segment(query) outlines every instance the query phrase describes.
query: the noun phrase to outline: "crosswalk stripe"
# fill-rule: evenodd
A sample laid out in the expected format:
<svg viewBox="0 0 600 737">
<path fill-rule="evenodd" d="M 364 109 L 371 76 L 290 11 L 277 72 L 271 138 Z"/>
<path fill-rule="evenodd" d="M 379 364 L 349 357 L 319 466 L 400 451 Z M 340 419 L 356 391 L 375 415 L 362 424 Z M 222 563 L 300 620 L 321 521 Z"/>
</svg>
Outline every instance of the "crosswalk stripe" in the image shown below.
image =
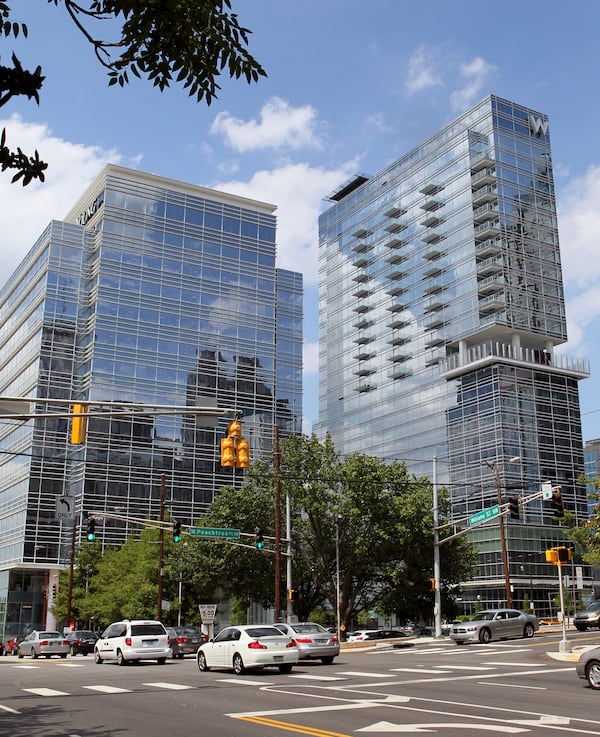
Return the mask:
<svg viewBox="0 0 600 737">
<path fill-rule="evenodd" d="M 289 676 L 291 678 L 307 680 L 326 681 L 335 681 L 344 680 L 346 679 L 335 676 L 325 676 L 313 675 L 298 673 L 294 673 Z"/>
<path fill-rule="evenodd" d="M 346 676 L 366 677 L 377 678 L 389 678 L 389 674 L 385 673 L 375 673 L 352 671 L 347 671 L 345 672 L 339 672 L 339 675 Z"/>
<path fill-rule="evenodd" d="M 220 682 L 230 684 L 234 684 L 254 686 L 263 685 L 267 686 L 274 685 L 272 682 L 259 681 L 255 681 L 243 679 L 229 678 L 224 679 L 216 679 Z"/>
<path fill-rule="evenodd" d="M 164 682 L 157 682 L 153 683 L 144 683 L 141 685 L 160 688 L 174 690 L 180 690 L 193 689 L 194 686 L 185 685 L 181 684 Z"/>
<path fill-rule="evenodd" d="M 98 692 L 115 694 L 118 693 L 130 693 L 130 690 L 113 686 L 103 685 L 92 685 L 88 686 L 83 686 L 83 688 L 94 691 L 98 691 Z"/>
<path fill-rule="evenodd" d="M 64 696 L 69 695 L 68 693 L 49 688 L 28 688 L 23 690 L 30 693 L 41 696 L 46 696 L 50 697 L 57 696 Z"/>
</svg>

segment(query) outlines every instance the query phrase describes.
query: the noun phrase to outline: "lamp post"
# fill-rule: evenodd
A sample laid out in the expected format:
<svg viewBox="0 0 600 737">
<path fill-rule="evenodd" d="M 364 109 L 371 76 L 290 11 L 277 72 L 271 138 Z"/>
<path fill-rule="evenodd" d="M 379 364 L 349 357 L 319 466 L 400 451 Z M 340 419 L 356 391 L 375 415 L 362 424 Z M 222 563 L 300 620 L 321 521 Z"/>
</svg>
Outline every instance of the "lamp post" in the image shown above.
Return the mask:
<svg viewBox="0 0 600 737">
<path fill-rule="evenodd" d="M 505 582 L 506 600 L 507 608 L 512 608 L 512 596 L 508 558 L 504 519 L 502 513 L 499 518 L 499 526 L 504 577 Z M 500 479 L 499 464 L 498 460 L 491 462 L 486 460 L 485 463 L 491 468 L 495 468 L 495 476 L 498 505 L 502 506 L 502 495 Z M 519 455 L 508 459 L 508 463 L 515 463 L 521 460 Z"/>
</svg>

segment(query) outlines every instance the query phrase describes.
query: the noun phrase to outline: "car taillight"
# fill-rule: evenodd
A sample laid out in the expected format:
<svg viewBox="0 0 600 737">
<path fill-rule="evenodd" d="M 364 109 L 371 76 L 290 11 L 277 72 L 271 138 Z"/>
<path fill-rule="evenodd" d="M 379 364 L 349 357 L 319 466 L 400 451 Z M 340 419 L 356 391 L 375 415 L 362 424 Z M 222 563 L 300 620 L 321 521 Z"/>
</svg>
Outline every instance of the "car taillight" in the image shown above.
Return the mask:
<svg viewBox="0 0 600 737">
<path fill-rule="evenodd" d="M 40 641 L 40 646 L 48 646 L 48 644 L 49 644 L 47 640 L 43 640 L 45 641 Z"/>
<path fill-rule="evenodd" d="M 249 643 L 248 646 L 249 649 L 268 649 L 267 646 L 261 643 L 257 640 L 256 640 Z"/>
<path fill-rule="evenodd" d="M 335 643 L 336 642 L 338 642 L 338 638 L 337 636 L 333 636 L 332 638 L 331 636 L 331 641 Z"/>
<path fill-rule="evenodd" d="M 76 644 L 81 645 L 83 641 L 80 639 L 79 638 L 76 642 Z M 68 641 L 65 641 L 65 645 L 66 643 Z"/>
<path fill-rule="evenodd" d="M 185 637 L 177 637 L 176 640 L 179 644 L 184 643 L 187 641 Z"/>
<path fill-rule="evenodd" d="M 310 643 L 312 642 L 312 638 L 304 637 L 300 638 L 296 638 L 296 642 L 301 643 Z"/>
<path fill-rule="evenodd" d="M 131 637 L 126 637 L 125 639 L 125 643 L 129 648 L 132 644 L 132 640 Z"/>
<path fill-rule="evenodd" d="M 70 644 L 71 643 L 67 640 L 63 640 L 63 645 L 65 645 L 69 646 Z M 80 641 L 78 641 L 78 644 L 80 644 Z"/>
<path fill-rule="evenodd" d="M 287 644 L 286 647 L 287 648 L 297 647 L 297 642 L 295 639 L 291 639 L 290 643 Z"/>
</svg>

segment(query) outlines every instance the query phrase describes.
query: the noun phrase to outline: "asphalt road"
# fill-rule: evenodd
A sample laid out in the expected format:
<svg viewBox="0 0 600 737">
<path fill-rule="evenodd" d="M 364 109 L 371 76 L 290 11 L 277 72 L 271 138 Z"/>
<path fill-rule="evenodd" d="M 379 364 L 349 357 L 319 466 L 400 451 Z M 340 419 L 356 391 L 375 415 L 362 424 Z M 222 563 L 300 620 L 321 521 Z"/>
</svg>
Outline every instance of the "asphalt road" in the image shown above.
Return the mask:
<svg viewBox="0 0 600 737">
<path fill-rule="evenodd" d="M 397 649 L 385 644 L 343 652 L 332 666 L 303 662 L 288 675 L 267 669 L 238 677 L 230 671 L 199 672 L 193 658 L 169 661 L 163 667 L 151 662 L 125 667 L 107 663 L 96 665 L 90 656 L 61 659 L 0 658 L 0 736 L 7 737 L 282 737 L 293 733 L 322 737 L 356 737 L 360 735 L 421 734 L 463 737 L 489 735 L 600 735 L 600 695 L 576 676 L 573 661 L 556 658 L 562 633 L 557 630 L 528 640 L 515 640 L 458 647 L 446 640 L 419 641 L 415 646 Z M 600 632 L 567 635 L 573 646 L 600 644 Z"/>
</svg>

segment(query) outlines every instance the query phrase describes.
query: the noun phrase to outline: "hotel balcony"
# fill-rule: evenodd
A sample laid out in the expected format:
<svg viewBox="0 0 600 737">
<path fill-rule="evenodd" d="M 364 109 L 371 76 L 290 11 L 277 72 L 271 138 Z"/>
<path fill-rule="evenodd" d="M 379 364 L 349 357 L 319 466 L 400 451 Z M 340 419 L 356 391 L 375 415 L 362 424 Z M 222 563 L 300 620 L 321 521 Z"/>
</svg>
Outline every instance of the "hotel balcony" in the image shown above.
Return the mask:
<svg viewBox="0 0 600 737">
<path fill-rule="evenodd" d="M 432 212 L 440 208 L 445 204 L 442 200 L 430 199 L 424 202 L 424 203 L 420 205 L 420 209 L 428 212 Z"/>
<path fill-rule="evenodd" d="M 383 212 L 384 215 L 391 218 L 395 218 L 400 216 L 406 214 L 407 210 L 402 208 L 398 206 L 392 206 Z"/>
<path fill-rule="evenodd" d="M 590 365 L 588 360 L 555 353 L 551 355 L 542 350 L 523 347 L 515 347 L 511 344 L 497 341 L 485 341 L 487 342 L 469 346 L 463 354 L 457 353 L 445 359 L 442 372 L 447 380 L 492 364 L 501 363 L 566 374 L 578 379 L 588 378 L 590 374 Z"/>
<path fill-rule="evenodd" d="M 377 368 L 366 366 L 362 367 L 359 367 L 357 370 L 353 371 L 353 374 L 360 377 L 363 377 L 371 375 L 377 372 Z"/>
<path fill-rule="evenodd" d="M 363 268 L 370 265 L 372 262 L 372 260 L 363 255 L 364 256 L 359 256 L 357 259 L 352 262 L 353 266 L 357 268 Z"/>
<path fill-rule="evenodd" d="M 471 179 L 471 184 L 472 188 L 479 187 L 486 185 L 490 185 L 496 183 L 496 177 L 495 170 L 491 168 L 487 169 L 484 169 L 473 175 Z"/>
<path fill-rule="evenodd" d="M 486 185 L 472 192 L 472 198 L 473 204 L 478 206 L 490 202 L 496 202 L 498 198 L 497 187 L 492 185 Z"/>
<path fill-rule="evenodd" d="M 419 191 L 421 193 L 428 196 L 435 194 L 444 189 L 444 186 L 439 183 L 435 182 L 431 182 L 424 185 Z"/>
<path fill-rule="evenodd" d="M 357 354 L 353 355 L 353 358 L 360 361 L 367 361 L 373 358 L 377 355 L 375 351 L 360 350 Z"/>
<path fill-rule="evenodd" d="M 421 242 L 428 244 L 433 244 L 438 243 L 446 237 L 444 235 L 438 232 L 433 231 L 428 233 L 427 233 L 421 237 Z"/>
<path fill-rule="evenodd" d="M 490 238 L 476 243 L 475 248 L 477 257 L 482 258 L 490 257 L 502 253 L 503 243 L 501 238 Z"/>
<path fill-rule="evenodd" d="M 412 371 L 408 367 L 399 365 L 401 366 L 395 366 L 394 369 L 387 374 L 390 379 L 396 380 L 406 378 L 412 375 Z"/>
<path fill-rule="evenodd" d="M 388 344 L 394 346 L 401 346 L 411 342 L 411 337 L 404 335 L 400 335 L 394 337 L 387 341 Z"/>
<path fill-rule="evenodd" d="M 423 323 L 424 330 L 429 330 L 443 326 L 445 322 L 442 316 L 438 313 L 431 316 L 425 319 Z"/>
<path fill-rule="evenodd" d="M 425 313 L 434 312 L 438 311 L 445 307 L 447 304 L 446 300 L 441 297 L 442 293 L 440 292 L 428 298 L 424 301 L 423 308 Z"/>
<path fill-rule="evenodd" d="M 395 234 L 383 241 L 383 246 L 392 249 L 396 249 L 400 248 L 405 245 L 407 241 Z"/>
<path fill-rule="evenodd" d="M 423 258 L 431 261 L 439 258 L 444 255 L 444 251 L 438 246 L 432 246 L 423 254 Z"/>
<path fill-rule="evenodd" d="M 444 219 L 433 214 L 430 215 L 420 222 L 421 225 L 428 228 L 435 227 L 439 225 L 444 222 Z"/>
<path fill-rule="evenodd" d="M 395 363 L 402 363 L 412 358 L 412 354 L 408 353 L 394 353 L 388 357 L 388 360 Z"/>
<path fill-rule="evenodd" d="M 377 388 L 375 384 L 367 383 L 360 383 L 354 387 L 354 391 L 361 393 L 373 391 L 373 390 Z"/>
<path fill-rule="evenodd" d="M 480 313 L 487 314 L 505 309 L 506 305 L 504 292 L 500 293 L 496 293 L 479 300 L 478 306 Z"/>
<path fill-rule="evenodd" d="M 483 169 L 488 168 L 495 166 L 495 159 L 486 153 L 479 156 L 470 162 L 471 172 L 478 172 Z"/>
<path fill-rule="evenodd" d="M 501 291 L 505 288 L 505 283 L 503 275 L 494 275 L 482 280 L 477 283 L 477 290 L 479 295 L 487 295 Z"/>
<path fill-rule="evenodd" d="M 443 272 L 443 268 L 439 262 L 431 262 L 423 271 L 423 276 L 429 278 L 439 276 Z"/>
<path fill-rule="evenodd" d="M 351 249 L 355 253 L 365 253 L 373 248 L 373 244 L 362 240 L 354 244 Z"/>
<path fill-rule="evenodd" d="M 386 326 L 393 329 L 401 329 L 410 326 L 410 321 L 404 318 L 398 317 L 398 318 L 391 320 Z"/>
<path fill-rule="evenodd" d="M 351 326 L 358 329 L 363 329 L 371 326 L 375 324 L 374 320 L 366 318 L 362 318 L 351 324 L 353 325 Z"/>
<path fill-rule="evenodd" d="M 384 226 L 384 230 L 390 233 L 398 233 L 406 229 L 409 226 L 405 223 L 397 221 L 393 221 Z"/>
<path fill-rule="evenodd" d="M 398 252 L 393 252 L 385 258 L 385 262 L 391 264 L 398 264 L 408 260 L 409 254 Z"/>
<path fill-rule="evenodd" d="M 498 220 L 490 221 L 475 226 L 474 231 L 476 240 L 481 241 L 494 238 L 500 234 L 500 224 Z"/>
<path fill-rule="evenodd" d="M 371 295 L 372 294 L 372 290 L 367 288 L 363 286 L 364 287 L 360 287 L 353 292 L 352 291 L 352 296 L 359 298 L 364 298 Z"/>
<path fill-rule="evenodd" d="M 491 203 L 488 203 L 474 209 L 473 214 L 473 218 L 474 222 L 479 223 L 489 220 L 496 220 L 498 217 L 498 211 L 496 205 Z"/>
<path fill-rule="evenodd" d="M 502 272 L 503 268 L 503 259 L 501 255 L 498 255 L 478 262 L 476 266 L 478 276 L 488 276 Z"/>
</svg>

